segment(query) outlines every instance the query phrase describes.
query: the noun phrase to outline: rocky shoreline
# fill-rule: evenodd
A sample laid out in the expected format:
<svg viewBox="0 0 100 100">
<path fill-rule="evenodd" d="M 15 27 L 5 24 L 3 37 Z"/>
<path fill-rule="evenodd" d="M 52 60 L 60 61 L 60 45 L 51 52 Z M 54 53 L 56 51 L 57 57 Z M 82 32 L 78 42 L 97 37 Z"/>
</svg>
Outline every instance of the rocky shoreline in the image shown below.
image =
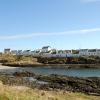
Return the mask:
<svg viewBox="0 0 100 100">
<path fill-rule="evenodd" d="M 40 64 L 42 63 L 38 64 L 27 64 L 13 63 L 3 63 L 2 65 L 6 66 L 17 67 L 40 67 L 45 68 L 49 68 L 53 69 L 51 68 L 60 69 L 64 69 L 67 68 L 65 69 L 77 68 L 75 69 L 80 68 L 100 68 L 100 64 Z"/>
<path fill-rule="evenodd" d="M 62 75 L 39 75 L 28 72 L 20 72 L 8 73 L 0 72 L 0 81 L 4 82 L 2 83 L 6 85 L 12 85 L 10 86 L 16 85 L 16 86 L 20 85 L 25 86 L 32 88 L 37 88 L 43 90 L 54 91 L 61 90 L 73 92 L 79 92 L 87 94 L 92 95 L 100 96 L 100 78 L 96 77 L 81 78 L 75 77 L 70 77 Z"/>
</svg>

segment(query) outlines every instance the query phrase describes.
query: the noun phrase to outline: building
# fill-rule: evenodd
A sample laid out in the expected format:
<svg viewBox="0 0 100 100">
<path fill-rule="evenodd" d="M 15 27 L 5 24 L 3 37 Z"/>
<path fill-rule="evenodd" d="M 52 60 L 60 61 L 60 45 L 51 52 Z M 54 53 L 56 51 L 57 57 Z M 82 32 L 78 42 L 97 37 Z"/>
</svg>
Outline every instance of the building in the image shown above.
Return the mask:
<svg viewBox="0 0 100 100">
<path fill-rule="evenodd" d="M 31 55 L 31 51 L 29 50 L 24 50 L 22 53 L 22 55 L 29 56 L 27 55 Z"/>
<path fill-rule="evenodd" d="M 47 53 L 51 50 L 51 47 L 49 46 L 45 46 L 41 48 L 43 49 L 40 50 L 40 52 Z"/>
<path fill-rule="evenodd" d="M 10 48 L 6 49 L 4 49 L 4 54 L 10 54 Z"/>
<path fill-rule="evenodd" d="M 88 49 L 80 49 L 79 52 L 79 56 L 88 56 Z"/>
<path fill-rule="evenodd" d="M 13 55 L 17 55 L 18 50 L 17 52 L 17 50 L 12 50 L 11 53 Z"/>
<path fill-rule="evenodd" d="M 100 49 L 96 49 L 97 56 L 100 56 Z"/>
<path fill-rule="evenodd" d="M 87 55 L 90 56 L 97 56 L 97 50 L 95 49 L 89 49 Z"/>
<path fill-rule="evenodd" d="M 51 49 L 49 53 L 54 54 L 58 53 L 59 52 L 55 49 Z"/>
<path fill-rule="evenodd" d="M 17 53 L 17 55 L 23 55 L 23 51 L 22 50 L 18 50 Z"/>
<path fill-rule="evenodd" d="M 100 56 L 100 49 L 86 49 L 72 50 L 61 50 L 51 49 L 51 47 L 49 46 L 45 46 L 43 47 L 41 48 L 43 49 L 38 49 L 33 51 L 29 50 L 23 50 L 25 51 L 19 50 L 12 50 L 12 51 L 8 48 L 9 49 L 4 49 L 4 53 L 7 54 L 12 53 L 10 54 L 17 55 L 23 55 L 27 56 L 31 55 L 35 57 L 73 57 L 88 56 Z"/>
</svg>

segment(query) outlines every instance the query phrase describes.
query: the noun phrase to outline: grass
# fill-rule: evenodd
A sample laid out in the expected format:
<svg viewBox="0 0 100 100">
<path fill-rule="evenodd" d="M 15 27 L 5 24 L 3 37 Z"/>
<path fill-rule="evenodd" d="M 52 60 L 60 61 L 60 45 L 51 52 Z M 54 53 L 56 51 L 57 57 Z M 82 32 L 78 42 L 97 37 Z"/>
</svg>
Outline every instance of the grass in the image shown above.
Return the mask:
<svg viewBox="0 0 100 100">
<path fill-rule="evenodd" d="M 54 91 L 46 91 L 35 89 L 34 90 L 26 87 L 20 86 L 9 86 L 1 84 L 0 85 L 0 100 L 100 100 L 100 97 L 95 96 L 91 96 L 80 93 L 72 93 L 61 91 L 58 92 Z"/>
<path fill-rule="evenodd" d="M 37 64 L 38 63 L 36 58 L 35 58 L 31 56 L 26 56 L 28 57 L 24 56 L 19 56 L 8 54 L 3 54 L 1 55 L 0 56 L 0 61 L 4 63 L 18 64 Z"/>
</svg>

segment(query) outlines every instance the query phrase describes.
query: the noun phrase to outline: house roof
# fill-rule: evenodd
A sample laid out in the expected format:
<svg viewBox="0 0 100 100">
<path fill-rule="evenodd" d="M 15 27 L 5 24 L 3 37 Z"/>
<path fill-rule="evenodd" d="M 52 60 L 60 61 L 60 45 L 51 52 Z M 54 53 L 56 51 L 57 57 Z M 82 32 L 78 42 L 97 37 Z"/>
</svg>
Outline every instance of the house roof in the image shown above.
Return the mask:
<svg viewBox="0 0 100 100">
<path fill-rule="evenodd" d="M 43 47 L 41 48 L 43 49 L 51 47 L 49 46 L 45 46 Z"/>
<path fill-rule="evenodd" d="M 89 49 L 88 52 L 96 52 L 96 49 Z"/>
</svg>

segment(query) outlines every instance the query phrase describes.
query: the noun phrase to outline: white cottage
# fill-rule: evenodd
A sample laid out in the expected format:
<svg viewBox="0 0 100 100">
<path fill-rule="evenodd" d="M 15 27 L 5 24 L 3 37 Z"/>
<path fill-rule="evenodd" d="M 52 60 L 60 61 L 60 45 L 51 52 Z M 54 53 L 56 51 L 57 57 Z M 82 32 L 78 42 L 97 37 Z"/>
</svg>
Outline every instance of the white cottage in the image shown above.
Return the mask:
<svg viewBox="0 0 100 100">
<path fill-rule="evenodd" d="M 88 56 L 88 49 L 80 49 L 79 52 L 79 56 Z"/>
<path fill-rule="evenodd" d="M 49 46 L 45 46 L 41 48 L 43 49 L 40 50 L 40 52 L 47 53 L 51 50 L 51 47 Z"/>
</svg>

